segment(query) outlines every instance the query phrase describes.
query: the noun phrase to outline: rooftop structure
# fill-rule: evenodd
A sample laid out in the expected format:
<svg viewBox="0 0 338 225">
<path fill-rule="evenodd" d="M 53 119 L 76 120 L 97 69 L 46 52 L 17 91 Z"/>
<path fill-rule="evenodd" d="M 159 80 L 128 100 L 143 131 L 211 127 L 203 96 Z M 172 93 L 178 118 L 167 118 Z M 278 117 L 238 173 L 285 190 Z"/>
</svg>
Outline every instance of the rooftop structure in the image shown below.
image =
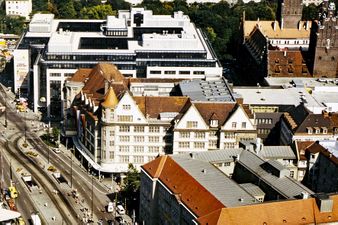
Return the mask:
<svg viewBox="0 0 338 225">
<path fill-rule="evenodd" d="M 215 81 L 193 80 L 189 80 L 183 81 L 179 83 L 179 87 L 181 91 L 183 96 L 188 96 L 190 97 L 192 101 L 209 102 L 207 101 L 214 102 L 235 102 L 235 99 L 224 77 L 222 79 Z"/>
</svg>

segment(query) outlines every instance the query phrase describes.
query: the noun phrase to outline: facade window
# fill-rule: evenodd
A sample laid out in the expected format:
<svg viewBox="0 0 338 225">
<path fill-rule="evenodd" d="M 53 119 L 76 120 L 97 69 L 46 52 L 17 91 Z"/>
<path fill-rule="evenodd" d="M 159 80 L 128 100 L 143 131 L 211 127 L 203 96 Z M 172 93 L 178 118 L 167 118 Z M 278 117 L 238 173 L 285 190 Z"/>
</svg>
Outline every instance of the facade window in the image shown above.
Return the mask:
<svg viewBox="0 0 338 225">
<path fill-rule="evenodd" d="M 120 132 L 130 132 L 130 127 L 128 126 L 120 126 L 119 129 Z"/>
<path fill-rule="evenodd" d="M 112 130 L 110 131 L 109 132 L 109 133 L 111 137 L 114 136 L 114 131 Z"/>
<path fill-rule="evenodd" d="M 187 128 L 197 128 L 198 124 L 198 122 L 196 121 L 187 121 L 187 126 L 186 124 Z"/>
<path fill-rule="evenodd" d="M 232 122 L 232 128 L 236 128 L 237 127 L 237 123 L 236 122 Z"/>
<path fill-rule="evenodd" d="M 134 132 L 138 133 L 143 132 L 144 132 L 144 126 L 134 126 Z"/>
<path fill-rule="evenodd" d="M 144 151 L 144 146 L 134 146 L 134 152 L 137 153 L 143 153 Z"/>
<path fill-rule="evenodd" d="M 129 152 L 129 146 L 119 146 L 119 151 L 122 152 Z"/>
<path fill-rule="evenodd" d="M 135 136 L 134 138 L 134 142 L 144 142 L 145 139 L 144 136 Z"/>
<path fill-rule="evenodd" d="M 316 127 L 315 129 L 315 133 L 318 134 L 320 133 L 320 129 Z"/>
<path fill-rule="evenodd" d="M 160 147 L 158 146 L 150 146 L 148 147 L 149 153 L 158 153 L 160 149 Z"/>
<path fill-rule="evenodd" d="M 112 146 L 114 146 L 114 141 L 110 140 L 112 141 L 109 141 L 109 145 Z"/>
<path fill-rule="evenodd" d="M 152 133 L 159 133 L 160 130 L 158 126 L 149 126 L 149 132 Z"/>
<path fill-rule="evenodd" d="M 164 74 L 176 74 L 176 72 L 174 71 L 165 71 Z"/>
<path fill-rule="evenodd" d="M 50 76 L 53 77 L 61 77 L 61 73 L 50 73 Z"/>
<path fill-rule="evenodd" d="M 189 147 L 189 142 L 179 142 L 179 148 L 189 148 L 190 146 Z"/>
<path fill-rule="evenodd" d="M 217 132 L 215 131 L 210 131 L 209 136 L 210 137 L 217 137 Z"/>
<path fill-rule="evenodd" d="M 310 134 L 314 133 L 313 132 L 313 129 L 310 127 L 305 128 L 307 129 L 307 133 Z"/>
<path fill-rule="evenodd" d="M 224 166 L 226 166 L 226 167 L 231 165 L 231 162 L 226 162 L 225 161 Z"/>
<path fill-rule="evenodd" d="M 161 71 L 153 70 L 152 71 L 151 69 L 150 74 L 161 74 Z"/>
<path fill-rule="evenodd" d="M 131 105 L 123 105 L 122 108 L 123 106 L 123 110 L 130 110 L 131 109 Z"/>
<path fill-rule="evenodd" d="M 110 151 L 109 154 L 109 159 L 113 160 L 114 158 L 114 151 Z"/>
<path fill-rule="evenodd" d="M 205 148 L 205 143 L 203 142 L 194 142 L 194 148 L 197 149 L 201 149 Z"/>
<path fill-rule="evenodd" d="M 119 136 L 119 141 L 122 142 L 129 142 L 130 140 L 130 136 Z"/>
<path fill-rule="evenodd" d="M 184 75 L 189 75 L 190 73 L 190 71 L 179 71 L 179 74 Z"/>
<path fill-rule="evenodd" d="M 179 134 L 180 138 L 190 138 L 190 132 L 180 132 Z"/>
<path fill-rule="evenodd" d="M 290 171 L 290 177 L 293 178 L 294 178 L 294 171 Z"/>
<path fill-rule="evenodd" d="M 224 143 L 224 149 L 235 148 L 235 143 Z"/>
<path fill-rule="evenodd" d="M 211 119 L 210 124 L 212 127 L 217 127 L 218 125 L 218 120 L 212 120 Z"/>
<path fill-rule="evenodd" d="M 246 127 L 246 122 L 242 122 L 242 128 L 245 129 Z"/>
<path fill-rule="evenodd" d="M 193 74 L 196 75 L 204 75 L 205 73 L 205 71 L 194 71 Z"/>
<path fill-rule="evenodd" d="M 326 127 L 322 127 L 323 133 L 323 134 L 327 134 L 327 128 Z"/>
<path fill-rule="evenodd" d="M 133 120 L 133 116 L 129 115 L 118 115 L 117 118 L 119 122 L 132 122 Z"/>
<path fill-rule="evenodd" d="M 209 148 L 217 148 L 217 140 L 210 140 L 209 143 Z"/>
<path fill-rule="evenodd" d="M 200 139 L 205 138 L 205 133 L 203 132 L 196 132 L 195 134 L 195 138 Z"/>
<path fill-rule="evenodd" d="M 144 156 L 135 156 L 133 157 L 134 159 L 134 163 L 144 163 Z"/>
<path fill-rule="evenodd" d="M 120 156 L 120 162 L 125 163 L 129 163 L 129 156 Z"/>
<path fill-rule="evenodd" d="M 159 143 L 159 137 L 155 136 L 149 136 L 149 142 L 154 143 Z"/>
<path fill-rule="evenodd" d="M 233 133 L 226 133 L 224 134 L 226 139 L 231 139 L 235 138 L 235 134 Z"/>
</svg>

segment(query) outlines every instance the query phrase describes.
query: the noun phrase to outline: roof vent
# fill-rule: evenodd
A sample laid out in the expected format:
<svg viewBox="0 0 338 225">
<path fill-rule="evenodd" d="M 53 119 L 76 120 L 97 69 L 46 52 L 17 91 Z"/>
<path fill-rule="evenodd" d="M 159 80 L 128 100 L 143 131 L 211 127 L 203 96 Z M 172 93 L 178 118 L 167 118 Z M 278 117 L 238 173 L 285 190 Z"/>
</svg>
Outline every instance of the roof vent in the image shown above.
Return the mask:
<svg viewBox="0 0 338 225">
<path fill-rule="evenodd" d="M 325 194 L 321 194 L 316 196 L 316 201 L 319 209 L 321 213 L 326 212 L 332 212 L 333 206 L 333 200 L 329 198 L 329 196 Z"/>
<path fill-rule="evenodd" d="M 206 174 L 207 172 L 207 170 L 206 169 L 202 169 L 202 173 Z"/>
<path fill-rule="evenodd" d="M 244 199 L 243 198 L 239 198 L 238 201 L 240 202 L 244 202 Z"/>
</svg>

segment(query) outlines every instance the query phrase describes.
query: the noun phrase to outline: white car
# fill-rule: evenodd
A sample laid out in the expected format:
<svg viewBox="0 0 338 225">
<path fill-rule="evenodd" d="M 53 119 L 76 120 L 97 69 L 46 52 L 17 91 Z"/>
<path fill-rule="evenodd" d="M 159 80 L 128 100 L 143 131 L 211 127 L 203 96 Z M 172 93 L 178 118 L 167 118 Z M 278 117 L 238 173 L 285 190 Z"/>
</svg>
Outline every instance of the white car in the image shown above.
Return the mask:
<svg viewBox="0 0 338 225">
<path fill-rule="evenodd" d="M 61 153 L 60 149 L 58 148 L 53 148 L 53 151 L 58 154 L 59 153 Z"/>
</svg>

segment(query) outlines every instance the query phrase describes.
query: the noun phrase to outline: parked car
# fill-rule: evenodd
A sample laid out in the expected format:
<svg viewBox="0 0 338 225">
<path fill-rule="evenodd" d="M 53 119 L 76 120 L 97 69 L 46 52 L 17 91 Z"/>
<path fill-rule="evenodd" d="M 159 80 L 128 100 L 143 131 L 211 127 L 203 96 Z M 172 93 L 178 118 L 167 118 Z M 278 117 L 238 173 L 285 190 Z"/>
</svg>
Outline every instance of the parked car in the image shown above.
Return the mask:
<svg viewBox="0 0 338 225">
<path fill-rule="evenodd" d="M 125 214 L 125 210 L 123 206 L 121 205 L 117 205 L 117 211 L 120 215 L 124 215 Z"/>
</svg>

